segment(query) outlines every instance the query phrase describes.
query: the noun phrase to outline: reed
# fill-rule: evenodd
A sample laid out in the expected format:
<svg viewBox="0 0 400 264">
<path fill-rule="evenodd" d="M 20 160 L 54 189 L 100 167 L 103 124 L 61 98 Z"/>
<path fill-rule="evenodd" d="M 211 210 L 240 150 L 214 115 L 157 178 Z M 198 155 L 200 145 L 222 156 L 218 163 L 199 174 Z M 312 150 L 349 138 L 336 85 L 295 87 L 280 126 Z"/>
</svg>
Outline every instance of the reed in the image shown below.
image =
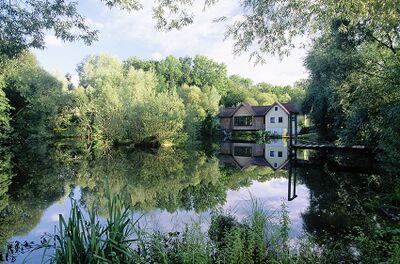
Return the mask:
<svg viewBox="0 0 400 264">
<path fill-rule="evenodd" d="M 290 222 L 286 206 L 283 202 L 278 219 L 272 217 L 256 199 L 252 199 L 252 210 L 247 218 L 239 221 L 233 215 L 219 212 L 213 214 L 208 233 L 202 232 L 200 223 L 191 223 L 181 232 L 171 232 L 167 234 L 156 232 L 148 232 L 138 226 L 138 220 L 134 221 L 130 214 L 129 206 L 126 206 L 119 195 L 110 195 L 108 203 L 108 214 L 105 221 L 101 219 L 95 207 L 89 210 L 82 209 L 76 201 L 72 201 L 72 209 L 67 220 L 60 214 L 58 226 L 52 239 L 40 248 L 55 248 L 52 252 L 51 258 L 47 262 L 43 257 L 42 262 L 75 264 L 110 263 L 197 263 L 201 264 L 216 263 L 254 264 L 259 263 L 335 263 L 339 261 L 351 262 L 356 259 L 352 256 L 343 254 L 345 249 L 337 245 L 328 246 L 323 249 L 310 237 L 304 238 L 296 248 L 290 246 L 289 239 L 289 230 Z M 391 256 L 386 259 L 388 263 L 397 263 L 400 254 L 398 243 L 392 243 Z"/>
</svg>

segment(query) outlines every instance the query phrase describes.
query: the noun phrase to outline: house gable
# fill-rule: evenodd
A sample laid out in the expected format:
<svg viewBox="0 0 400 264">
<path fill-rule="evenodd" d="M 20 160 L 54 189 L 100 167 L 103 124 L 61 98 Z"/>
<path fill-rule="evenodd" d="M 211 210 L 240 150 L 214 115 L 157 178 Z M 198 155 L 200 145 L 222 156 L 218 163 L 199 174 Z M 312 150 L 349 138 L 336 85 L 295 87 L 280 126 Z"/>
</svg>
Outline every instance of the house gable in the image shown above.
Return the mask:
<svg viewBox="0 0 400 264">
<path fill-rule="evenodd" d="M 277 133 L 280 134 L 286 133 L 288 131 L 283 131 L 284 129 L 287 130 L 288 126 L 289 118 L 289 112 L 279 103 L 275 103 L 269 110 L 266 114 L 265 117 L 265 121 L 266 129 L 276 129 Z"/>
<path fill-rule="evenodd" d="M 240 103 L 234 111 L 233 110 L 232 116 L 254 116 L 255 114 L 255 113 L 250 105 L 244 102 Z"/>
</svg>

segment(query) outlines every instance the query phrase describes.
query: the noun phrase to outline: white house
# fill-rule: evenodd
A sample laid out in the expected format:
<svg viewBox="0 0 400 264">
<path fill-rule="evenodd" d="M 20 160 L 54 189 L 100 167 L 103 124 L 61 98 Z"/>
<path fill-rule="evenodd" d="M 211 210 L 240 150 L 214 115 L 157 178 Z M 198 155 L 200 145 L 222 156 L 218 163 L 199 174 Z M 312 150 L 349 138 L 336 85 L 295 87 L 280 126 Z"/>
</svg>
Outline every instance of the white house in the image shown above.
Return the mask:
<svg viewBox="0 0 400 264">
<path fill-rule="evenodd" d="M 294 103 L 281 103 L 277 102 L 269 106 L 252 106 L 247 103 L 243 102 L 236 107 L 227 107 L 222 109 L 220 115 L 219 114 L 221 129 L 231 131 L 255 131 L 262 130 L 269 131 L 271 134 L 284 137 L 289 136 L 290 127 L 292 127 L 293 134 L 297 134 L 300 130 L 299 121 L 303 117 L 299 115 L 299 111 Z"/>
</svg>

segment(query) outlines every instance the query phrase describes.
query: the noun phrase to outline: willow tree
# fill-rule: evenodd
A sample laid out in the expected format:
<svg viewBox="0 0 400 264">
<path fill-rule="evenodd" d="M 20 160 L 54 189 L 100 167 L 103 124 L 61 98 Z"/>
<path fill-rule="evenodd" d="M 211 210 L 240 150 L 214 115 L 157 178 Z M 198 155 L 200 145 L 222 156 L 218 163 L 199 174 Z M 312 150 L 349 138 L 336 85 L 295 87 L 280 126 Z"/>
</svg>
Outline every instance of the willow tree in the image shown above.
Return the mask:
<svg viewBox="0 0 400 264">
<path fill-rule="evenodd" d="M 6 139 L 8 135 L 10 130 L 9 119 L 9 109 L 10 111 L 9 101 L 6 96 L 4 91 L 3 90 L 4 85 L 4 81 L 0 76 L 0 141 L 2 141 Z"/>
</svg>

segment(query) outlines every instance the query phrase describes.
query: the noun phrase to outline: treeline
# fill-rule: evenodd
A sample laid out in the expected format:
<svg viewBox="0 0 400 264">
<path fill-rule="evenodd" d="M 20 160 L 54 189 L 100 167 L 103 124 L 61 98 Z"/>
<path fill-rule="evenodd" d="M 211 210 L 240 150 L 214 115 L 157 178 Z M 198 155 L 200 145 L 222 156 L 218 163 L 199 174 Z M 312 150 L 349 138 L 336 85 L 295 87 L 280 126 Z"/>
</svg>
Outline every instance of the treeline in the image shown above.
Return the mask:
<svg viewBox="0 0 400 264">
<path fill-rule="evenodd" d="M 305 61 L 306 66 L 310 72 L 310 79 L 304 103 L 304 111 L 309 113 L 320 134 L 331 140 L 339 140 L 346 143 L 364 144 L 378 148 L 387 153 L 388 158 L 394 161 L 400 158 L 399 153 L 400 145 L 397 139 L 400 133 L 400 60 L 397 33 L 381 29 L 381 32 L 372 32 L 368 25 L 360 24 L 352 25 L 344 21 L 333 21 L 331 29 L 326 31 L 314 44 Z M 342 27 L 343 23 L 349 24 L 346 31 Z"/>
<path fill-rule="evenodd" d="M 73 87 L 70 74 L 54 76 L 42 69 L 32 53 L 24 52 L 15 59 L 9 61 L 1 67 L 0 82 L 1 87 L 0 100 L 0 114 L 1 136 L 3 141 L 10 133 L 14 139 L 37 139 L 61 137 L 68 137 L 88 139 L 108 144 L 120 143 L 147 144 L 178 144 L 187 140 L 197 140 L 204 136 L 210 137 L 214 135 L 218 126 L 217 114 L 221 105 L 232 106 L 244 101 L 257 105 L 271 104 L 277 100 L 284 102 L 296 100 L 301 101 L 304 95 L 304 85 L 300 83 L 294 87 L 289 86 L 283 87 L 262 83 L 254 85 L 251 80 L 236 75 L 228 77 L 226 64 L 216 62 L 204 56 L 177 58 L 169 56 L 160 61 L 132 58 L 122 61 L 112 56 L 103 54 L 88 56 L 78 65 L 79 83 L 78 87 Z"/>
</svg>

